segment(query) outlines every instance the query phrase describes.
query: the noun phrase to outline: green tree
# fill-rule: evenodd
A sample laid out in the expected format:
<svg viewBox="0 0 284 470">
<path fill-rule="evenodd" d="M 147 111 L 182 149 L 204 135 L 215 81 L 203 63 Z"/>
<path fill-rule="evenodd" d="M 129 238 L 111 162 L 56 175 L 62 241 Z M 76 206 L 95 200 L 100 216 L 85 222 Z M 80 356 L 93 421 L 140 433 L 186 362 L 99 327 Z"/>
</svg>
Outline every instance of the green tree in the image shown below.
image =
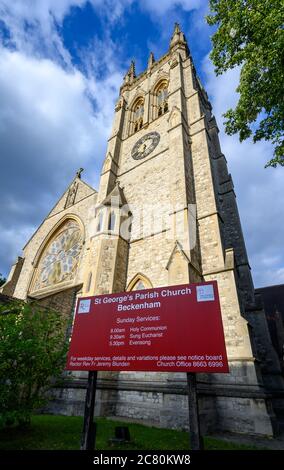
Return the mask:
<svg viewBox="0 0 284 470">
<path fill-rule="evenodd" d="M 6 279 L 0 272 L 0 288 L 4 283 L 5 285 Z"/>
<path fill-rule="evenodd" d="M 67 320 L 57 312 L 39 307 L 36 303 L 26 303 L 20 301 L 0 306 L 0 423 L 2 427 L 11 424 L 29 424 L 31 414 L 34 410 L 42 406 L 48 398 L 48 391 L 52 383 L 61 373 L 65 365 L 68 340 L 66 333 L 68 324 Z"/>
<path fill-rule="evenodd" d="M 211 55 L 217 75 L 235 67 L 240 66 L 240 80 L 237 90 L 239 94 L 239 100 L 235 109 L 229 109 L 224 115 L 226 119 L 225 124 L 226 132 L 230 135 L 239 133 L 240 142 L 252 136 L 254 142 L 262 140 L 271 141 L 274 146 L 274 158 L 268 162 L 266 166 L 284 165 L 284 145 L 283 141 L 284 125 L 284 33 L 283 25 L 284 13 L 283 0 L 210 0 L 210 14 L 207 18 L 208 25 L 216 25 L 217 29 L 212 38 L 213 48 Z"/>
</svg>

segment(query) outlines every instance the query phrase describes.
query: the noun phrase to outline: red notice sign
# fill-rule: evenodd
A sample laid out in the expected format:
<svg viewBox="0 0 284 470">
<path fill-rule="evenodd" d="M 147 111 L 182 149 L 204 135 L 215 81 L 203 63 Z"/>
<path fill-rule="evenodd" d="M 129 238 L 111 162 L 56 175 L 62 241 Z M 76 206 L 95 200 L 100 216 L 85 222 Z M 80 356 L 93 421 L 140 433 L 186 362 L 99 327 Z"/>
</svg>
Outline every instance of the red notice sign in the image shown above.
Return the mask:
<svg viewBox="0 0 284 470">
<path fill-rule="evenodd" d="M 71 370 L 131 371 L 194 372 L 207 372 L 221 373 L 228 372 L 228 366 L 216 280 L 204 283 L 165 287 L 80 298 L 77 304 L 76 314 L 66 369 Z"/>
</svg>

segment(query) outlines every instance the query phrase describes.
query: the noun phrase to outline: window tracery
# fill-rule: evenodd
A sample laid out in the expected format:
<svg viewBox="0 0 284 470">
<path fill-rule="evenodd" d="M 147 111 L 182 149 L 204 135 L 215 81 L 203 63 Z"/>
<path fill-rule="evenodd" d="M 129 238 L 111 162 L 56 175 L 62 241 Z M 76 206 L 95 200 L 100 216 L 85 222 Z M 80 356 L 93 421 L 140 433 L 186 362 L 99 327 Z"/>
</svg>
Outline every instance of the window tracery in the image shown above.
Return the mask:
<svg viewBox="0 0 284 470">
<path fill-rule="evenodd" d="M 168 111 L 168 80 L 164 79 L 159 81 L 159 82 L 154 88 L 152 96 L 152 119 L 155 119 L 161 116 Z"/>
<path fill-rule="evenodd" d="M 162 115 L 166 112 L 168 111 L 168 87 L 166 82 L 163 82 L 157 91 L 157 111 L 158 117 Z"/>
<path fill-rule="evenodd" d="M 74 220 L 67 220 L 61 227 L 45 248 L 40 258 L 38 265 L 36 277 L 33 286 L 33 291 L 35 291 L 55 285 L 63 282 L 72 280 L 75 276 L 78 266 L 82 245 L 82 233 L 78 223 Z"/>
<path fill-rule="evenodd" d="M 142 128 L 143 124 L 144 105 L 144 103 L 142 102 L 140 102 L 135 106 L 134 111 L 134 132 L 136 132 Z"/>
<path fill-rule="evenodd" d="M 134 133 L 140 130 L 143 126 L 144 106 L 144 100 L 141 96 L 138 100 L 136 100 L 132 108 L 131 115 L 131 117 L 130 134 Z"/>
</svg>

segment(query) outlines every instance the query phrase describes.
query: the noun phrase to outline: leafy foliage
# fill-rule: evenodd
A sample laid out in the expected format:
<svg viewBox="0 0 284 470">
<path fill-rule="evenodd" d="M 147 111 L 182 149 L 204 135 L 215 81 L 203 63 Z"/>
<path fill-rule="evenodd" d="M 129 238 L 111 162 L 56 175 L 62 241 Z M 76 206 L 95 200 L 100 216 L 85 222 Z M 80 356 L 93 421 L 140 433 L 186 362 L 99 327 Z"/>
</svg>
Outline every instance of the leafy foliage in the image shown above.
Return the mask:
<svg viewBox="0 0 284 470">
<path fill-rule="evenodd" d="M 0 288 L 4 283 L 5 285 L 6 279 L 0 272 Z"/>
<path fill-rule="evenodd" d="M 222 74 L 227 70 L 238 66 L 241 68 L 239 84 L 237 90 L 240 96 L 235 110 L 229 109 L 224 115 L 227 119 L 225 123 L 226 131 L 229 135 L 239 133 L 240 142 L 252 135 L 254 142 L 264 139 L 271 142 L 274 146 L 274 158 L 268 162 L 266 166 L 284 166 L 284 145 L 283 141 L 284 127 L 284 30 L 283 26 L 284 10 L 284 3 L 280 0 L 210 0 L 211 15 L 206 18 L 209 25 L 217 25 L 218 29 L 213 36 L 213 48 L 211 56 L 217 74 Z"/>
<path fill-rule="evenodd" d="M 43 405 L 46 400 L 46 393 L 51 384 L 64 368 L 68 343 L 66 336 L 67 321 L 57 312 L 41 308 L 35 303 L 17 302 L 0 306 L 0 427 L 15 424 L 29 424 L 31 412 Z"/>
</svg>

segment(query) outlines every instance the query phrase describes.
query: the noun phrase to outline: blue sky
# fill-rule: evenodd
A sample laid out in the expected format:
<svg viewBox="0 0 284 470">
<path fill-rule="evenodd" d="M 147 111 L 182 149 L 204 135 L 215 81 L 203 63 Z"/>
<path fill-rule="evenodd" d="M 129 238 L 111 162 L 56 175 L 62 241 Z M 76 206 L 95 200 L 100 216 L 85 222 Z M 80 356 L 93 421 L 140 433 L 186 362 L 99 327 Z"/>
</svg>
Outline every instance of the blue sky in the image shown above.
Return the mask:
<svg viewBox="0 0 284 470">
<path fill-rule="evenodd" d="M 224 134 L 222 114 L 237 101 L 236 89 L 239 72 L 237 68 L 217 78 L 209 58 L 211 30 L 204 19 L 208 6 L 206 0 L 0 0 L 0 145 L 1 165 L 0 272 L 6 275 L 10 266 L 28 239 L 66 188 L 79 167 L 86 168 L 82 178 L 97 188 L 100 171 L 112 122 L 114 106 L 122 80 L 131 60 L 135 59 L 137 74 L 146 67 L 150 50 L 157 58 L 167 51 L 175 21 L 179 22 L 186 36 L 199 76 L 208 92 L 220 129 L 221 145 L 233 177 L 254 280 L 256 286 L 284 283 L 284 257 L 282 246 L 284 236 L 283 169 L 264 169 L 264 163 L 272 157 L 272 147 L 267 143 L 238 142 L 237 136 L 229 137 Z"/>
</svg>

